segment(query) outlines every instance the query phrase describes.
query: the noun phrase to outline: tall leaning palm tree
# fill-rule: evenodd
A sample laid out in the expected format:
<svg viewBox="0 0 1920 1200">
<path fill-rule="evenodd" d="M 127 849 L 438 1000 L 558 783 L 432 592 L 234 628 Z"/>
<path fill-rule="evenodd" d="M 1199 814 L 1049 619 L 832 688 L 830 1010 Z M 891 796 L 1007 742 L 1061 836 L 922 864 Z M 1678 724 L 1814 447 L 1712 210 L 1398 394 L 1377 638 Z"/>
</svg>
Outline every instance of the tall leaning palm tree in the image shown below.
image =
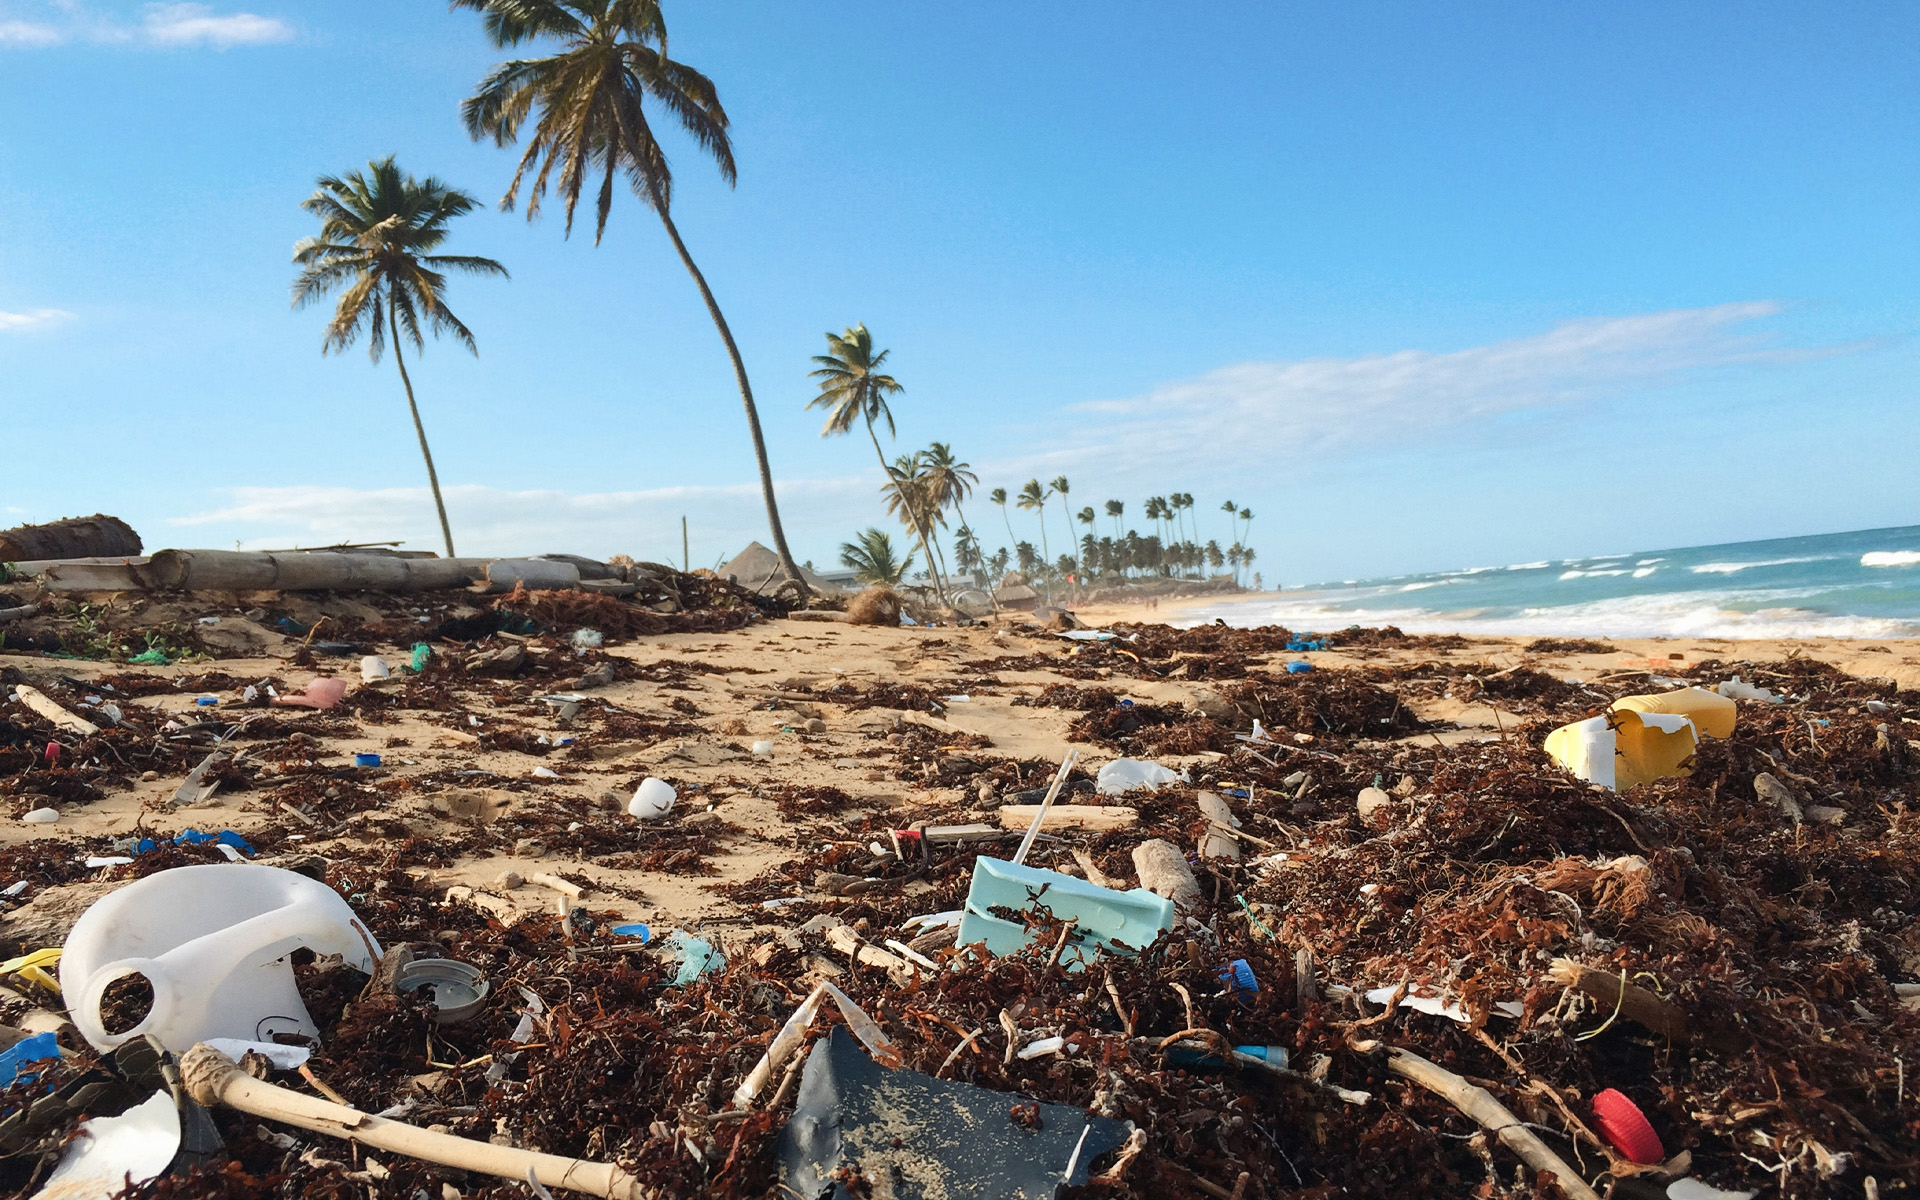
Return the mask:
<svg viewBox="0 0 1920 1200">
<path fill-rule="evenodd" d="M 775 550 L 789 579 L 805 587 L 784 535 L 759 418 L 742 357 L 708 283 L 691 256 L 670 214 L 673 176 L 648 114 L 663 113 L 712 158 L 729 186 L 737 179 L 727 117 L 710 78 L 667 55 L 667 30 L 658 0 L 452 0 L 451 7 L 479 12 L 494 47 L 505 50 L 534 42 L 555 47 L 547 57 L 509 60 L 492 69 L 461 107 L 466 128 L 475 140 L 490 138 L 501 147 L 514 145 L 531 118 L 533 128 L 501 207 L 511 210 L 530 171 L 526 216 L 535 219 L 550 183 L 563 201 L 568 235 L 582 190 L 597 176 L 595 245 L 603 236 L 617 185 L 622 176 L 638 200 L 659 218 L 677 254 L 697 288 L 729 356 L 744 407 Z"/>
<path fill-rule="evenodd" d="M 326 329 L 322 353 L 346 349 L 365 332 L 371 358 L 377 364 L 387 342 L 391 342 L 426 469 L 448 557 L 456 555 L 434 462 L 403 356 L 403 338 L 424 350 L 423 331 L 448 334 L 477 354 L 472 332 L 446 307 L 447 269 L 506 278 L 507 270 L 491 258 L 435 254 L 447 237 L 449 221 L 474 209 L 475 199 L 432 178 L 418 179 L 401 171 L 390 156 L 339 177 L 323 176 L 302 208 L 321 219 L 321 233 L 297 243 L 292 260 L 301 267 L 292 289 L 296 309 L 318 301 L 337 288 L 344 288 Z"/>
<path fill-rule="evenodd" d="M 933 442 L 922 454 L 932 499 L 938 507 L 953 506 L 962 528 L 968 527 L 961 503 L 978 483 L 978 478 L 968 463 L 958 460 L 948 443 Z"/>
</svg>

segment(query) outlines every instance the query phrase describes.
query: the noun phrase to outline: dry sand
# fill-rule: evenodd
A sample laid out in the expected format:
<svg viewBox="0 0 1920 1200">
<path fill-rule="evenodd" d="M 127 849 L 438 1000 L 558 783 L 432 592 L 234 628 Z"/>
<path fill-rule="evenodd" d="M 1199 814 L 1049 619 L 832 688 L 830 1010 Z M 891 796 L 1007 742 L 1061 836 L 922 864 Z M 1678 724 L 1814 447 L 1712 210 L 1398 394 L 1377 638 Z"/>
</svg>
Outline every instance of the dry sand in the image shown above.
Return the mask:
<svg viewBox="0 0 1920 1200">
<path fill-rule="evenodd" d="M 556 904 L 557 894 L 532 884 L 510 892 L 496 884 L 503 872 L 562 872 L 593 881 L 592 908 L 638 919 L 675 922 L 752 920 L 756 915 L 715 893 L 712 886 L 746 880 L 838 834 L 833 821 L 790 822 L 762 792 L 776 785 L 836 785 L 869 809 L 894 811 L 902 828 L 934 808 L 974 803 L 958 789 L 928 791 L 903 780 L 889 741 L 899 720 L 991 739 L 991 753 L 1015 758 L 1059 758 L 1070 746 L 1071 711 L 1013 705 L 1013 700 L 1069 678 L 1048 670 L 997 671 L 999 686 L 972 690 L 936 715 L 783 700 L 772 693 L 848 682 L 862 688 L 881 682 L 940 684 L 971 674 L 962 663 L 1011 655 L 1051 655 L 1066 663 L 1077 653 L 1073 641 L 991 628 L 866 628 L 780 619 L 732 633 L 659 636 L 612 648 L 610 653 L 642 664 L 693 659 L 719 669 L 673 683 L 624 682 L 591 692 L 590 707 L 604 704 L 641 717 L 684 720 L 702 731 L 653 743 L 599 744 L 591 761 L 477 748 L 492 718 L 467 732 L 419 711 L 400 712 L 387 724 L 361 724 L 359 736 L 326 739 L 313 753 L 314 762 L 348 768 L 356 752 L 381 752 L 386 762 L 372 777 L 389 780 L 453 769 L 532 781 L 526 790 L 479 789 L 478 803 L 507 815 L 543 796 L 572 796 L 601 808 L 624 807 L 638 778 L 657 774 L 681 788 L 681 814 L 707 809 L 726 845 L 708 859 L 717 876 L 620 868 L 524 846 L 513 852 L 468 856 L 432 873 L 432 882 L 490 889 L 523 912 Z M 1920 645 L 1904 641 L 1622 639 L 1607 653 L 1535 654 L 1522 638 L 1473 638 L 1452 649 L 1368 649 L 1268 656 L 1269 665 L 1304 657 L 1321 666 L 1404 664 L 1438 658 L 1477 671 L 1496 671 L 1525 662 L 1563 678 L 1591 680 L 1609 671 L 1668 671 L 1711 659 L 1765 661 L 1803 654 L 1859 675 L 1892 678 L 1903 688 L 1920 688 Z M 229 829 L 242 833 L 289 824 L 268 798 L 276 782 L 268 766 L 253 790 L 220 794 L 198 807 L 167 809 L 181 777 L 160 778 L 66 810 L 57 824 L 0 823 L 0 845 L 37 838 Z M 351 821 L 293 836 L 281 849 L 366 848 L 399 834 L 451 838 L 469 822 L 439 811 L 463 793 L 436 785 L 392 799 L 380 821 Z M 1446 742 L 1500 735 L 1518 722 L 1511 713 L 1443 698 L 1420 704 L 1417 715 L 1457 726 L 1437 735 Z M 299 685 L 313 674 L 287 663 L 288 646 L 274 646 L 262 657 L 147 670 L 175 678 L 213 668 L 239 678 L 275 675 Z M 85 680 L 132 667 L 0 654 L 0 666 Z M 1137 700 L 1187 703 L 1204 684 L 1116 679 L 1109 686 Z M 568 732 L 524 705 L 499 719 L 558 739 Z M 1139 606 L 1120 605 L 1078 610 L 1086 622 L 1140 620 Z M 197 694 L 182 692 L 140 701 L 187 715 Z M 1112 753 L 1080 743 L 1083 762 L 1095 767 Z M 653 833 L 634 822 L 634 850 L 644 850 Z M 774 743 L 767 757 L 749 753 L 759 739 Z M 1180 611 L 1171 603 L 1151 616 L 1177 620 Z M 533 779 L 543 765 L 562 778 Z"/>
</svg>

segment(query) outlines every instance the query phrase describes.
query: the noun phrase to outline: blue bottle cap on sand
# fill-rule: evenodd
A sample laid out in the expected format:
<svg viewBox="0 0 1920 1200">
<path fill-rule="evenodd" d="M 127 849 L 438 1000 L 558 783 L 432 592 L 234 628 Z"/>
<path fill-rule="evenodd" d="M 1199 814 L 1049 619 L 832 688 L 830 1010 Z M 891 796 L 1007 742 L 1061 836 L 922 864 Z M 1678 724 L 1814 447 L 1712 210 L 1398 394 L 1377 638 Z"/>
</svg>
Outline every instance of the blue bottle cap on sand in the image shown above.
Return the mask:
<svg viewBox="0 0 1920 1200">
<path fill-rule="evenodd" d="M 1223 982 L 1230 983 L 1236 990 L 1254 992 L 1259 991 L 1259 983 L 1249 962 L 1244 959 L 1235 959 L 1218 971 L 1218 978 Z"/>
<path fill-rule="evenodd" d="M 381 756 L 377 753 L 357 753 L 355 757 L 355 767 L 379 767 L 382 761 Z"/>
<path fill-rule="evenodd" d="M 619 936 L 637 938 L 643 945 L 650 940 L 650 930 L 647 924 L 641 923 L 630 923 L 613 926 L 611 932 Z"/>
</svg>

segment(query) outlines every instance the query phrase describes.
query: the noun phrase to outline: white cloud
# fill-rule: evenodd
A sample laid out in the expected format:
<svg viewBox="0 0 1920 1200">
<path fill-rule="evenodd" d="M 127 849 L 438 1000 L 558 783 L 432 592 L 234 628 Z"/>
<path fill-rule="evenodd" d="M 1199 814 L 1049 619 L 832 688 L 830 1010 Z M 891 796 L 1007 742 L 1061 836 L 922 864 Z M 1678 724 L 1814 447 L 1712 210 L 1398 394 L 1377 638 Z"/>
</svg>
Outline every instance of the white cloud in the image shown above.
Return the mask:
<svg viewBox="0 0 1920 1200">
<path fill-rule="evenodd" d="M 24 330 L 47 326 L 71 319 L 72 314 L 62 310 L 45 308 L 18 312 L 0 311 L 0 332 Z"/>
<path fill-rule="evenodd" d="M 602 556 L 625 553 L 644 560 L 680 560 L 680 516 L 689 518 L 694 567 L 737 552 L 749 539 L 769 541 L 758 483 L 669 487 L 639 491 L 579 494 L 545 490 L 511 491 L 477 484 L 443 488 L 457 549 L 473 555 L 568 552 Z M 403 539 L 409 549 L 438 549 L 441 541 L 429 490 L 424 487 L 369 489 L 296 485 L 230 488 L 231 505 L 168 520 L 169 524 L 195 531 L 186 544 L 240 545 L 251 550 Z M 850 477 L 841 479 L 781 481 L 776 485 L 785 527 L 798 557 L 825 557 L 825 537 L 810 552 L 799 545 L 799 530 L 835 530 L 834 545 L 857 525 L 880 523 L 874 479 Z"/>
<path fill-rule="evenodd" d="M 14 20 L 0 20 L 0 47 L 14 47 L 35 48 L 55 45 L 64 39 L 60 30 L 51 25 L 32 21 Z"/>
<path fill-rule="evenodd" d="M 1240 363 L 1158 387 L 1139 397 L 1074 406 L 1083 433 L 1073 451 L 1048 456 L 1060 466 L 1153 446 L 1154 458 L 1180 472 L 1201 464 L 1213 469 L 1284 461 L 1288 455 L 1332 455 L 1389 443 L 1404 443 L 1452 427 L 1466 427 L 1508 414 L 1564 407 L 1673 383 L 1700 369 L 1736 364 L 1801 361 L 1809 352 L 1776 349 L 1743 327 L 1781 311 L 1773 302 L 1742 302 L 1711 307 L 1569 322 L 1541 334 L 1450 352 L 1407 350 L 1371 356 Z"/>
<path fill-rule="evenodd" d="M 99 45 L 132 44 L 166 48 L 210 46 L 218 49 L 286 42 L 295 38 L 295 27 L 281 19 L 247 12 L 221 13 L 201 3 L 154 3 L 146 5 L 138 22 L 92 12 L 74 0 L 50 0 L 42 19 L 0 19 L 0 48 L 42 48 L 74 42 Z"/>
<path fill-rule="evenodd" d="M 217 15 L 206 5 L 195 3 L 150 4 L 145 13 L 142 28 L 146 39 L 156 45 L 169 46 L 210 45 L 221 49 L 241 45 L 256 45 L 290 41 L 294 35 L 292 27 L 279 19 L 248 13 Z"/>
</svg>

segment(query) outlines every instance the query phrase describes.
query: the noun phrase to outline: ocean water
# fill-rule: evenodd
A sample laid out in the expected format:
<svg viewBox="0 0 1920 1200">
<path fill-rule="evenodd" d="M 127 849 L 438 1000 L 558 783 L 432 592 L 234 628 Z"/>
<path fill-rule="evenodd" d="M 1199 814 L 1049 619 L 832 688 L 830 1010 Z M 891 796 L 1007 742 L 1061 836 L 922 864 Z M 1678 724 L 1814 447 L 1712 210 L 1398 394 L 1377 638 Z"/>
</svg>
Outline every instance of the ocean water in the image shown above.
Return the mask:
<svg viewBox="0 0 1920 1200">
<path fill-rule="evenodd" d="M 1222 602 L 1182 613 L 1180 625 L 1223 621 L 1236 626 L 1279 624 L 1295 630 L 1324 632 L 1353 625 L 1394 624 L 1409 632 L 1618 637 L 1768 638 L 1773 637 L 1920 637 L 1920 526 L 1915 526 L 1722 545 L 1642 551 L 1333 583 Z"/>
</svg>

